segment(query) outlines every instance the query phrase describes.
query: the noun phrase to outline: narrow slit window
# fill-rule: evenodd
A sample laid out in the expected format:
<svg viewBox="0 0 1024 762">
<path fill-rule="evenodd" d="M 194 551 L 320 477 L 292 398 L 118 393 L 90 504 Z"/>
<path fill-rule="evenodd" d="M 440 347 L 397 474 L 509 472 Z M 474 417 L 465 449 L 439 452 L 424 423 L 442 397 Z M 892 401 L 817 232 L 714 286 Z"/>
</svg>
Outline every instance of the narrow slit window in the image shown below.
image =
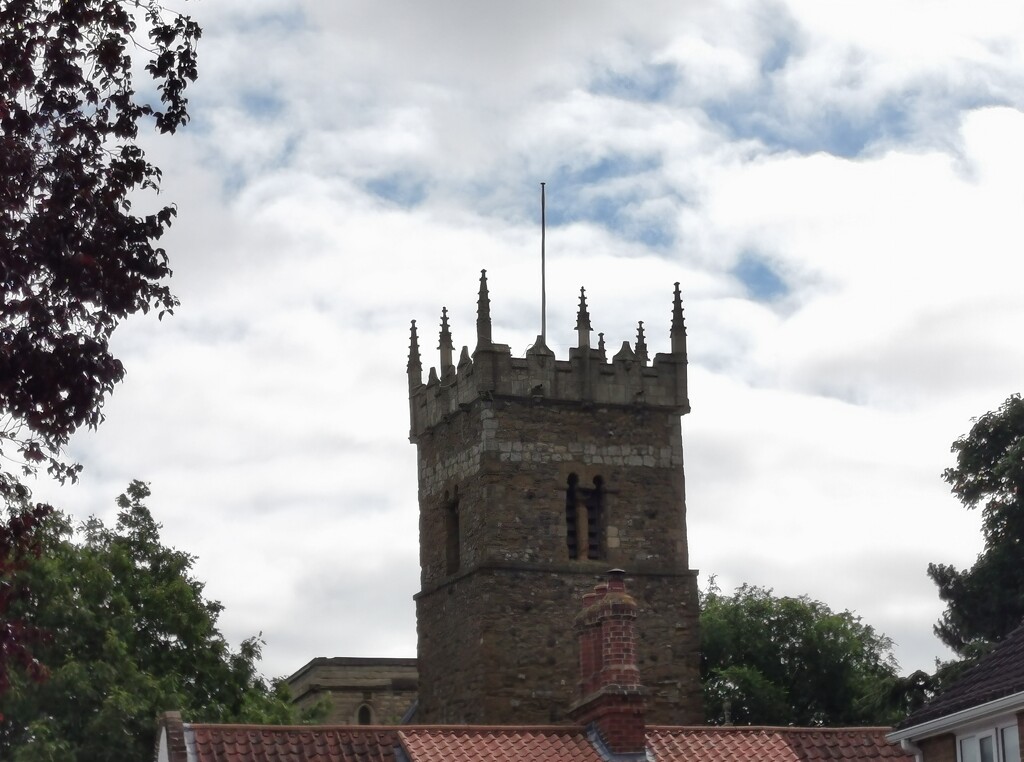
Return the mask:
<svg viewBox="0 0 1024 762">
<path fill-rule="evenodd" d="M 604 538 L 604 501 L 603 480 L 600 475 L 593 478 L 593 488 L 581 487 L 579 483 L 579 477 L 574 473 L 569 475 L 566 493 L 565 516 L 566 542 L 569 559 L 587 558 L 593 560 L 600 560 L 605 557 Z"/>
<path fill-rule="evenodd" d="M 458 493 L 456 489 L 454 497 L 446 500 L 445 509 L 446 561 L 446 573 L 450 575 L 457 573 L 461 565 L 461 535 Z"/>
</svg>

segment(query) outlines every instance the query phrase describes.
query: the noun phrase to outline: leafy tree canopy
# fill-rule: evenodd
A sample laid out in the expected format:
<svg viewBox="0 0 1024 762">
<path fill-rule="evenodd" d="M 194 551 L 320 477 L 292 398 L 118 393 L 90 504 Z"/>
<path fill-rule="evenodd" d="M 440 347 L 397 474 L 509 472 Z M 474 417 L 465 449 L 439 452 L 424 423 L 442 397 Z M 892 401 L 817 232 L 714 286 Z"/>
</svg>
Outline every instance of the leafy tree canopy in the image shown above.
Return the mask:
<svg viewBox="0 0 1024 762">
<path fill-rule="evenodd" d="M 104 401 L 125 372 L 107 344 L 117 324 L 128 315 L 153 309 L 169 312 L 177 303 L 164 281 L 170 274 L 166 252 L 156 245 L 176 211 L 165 204 L 137 214 L 132 206 L 159 189 L 160 170 L 148 162 L 137 140 L 140 126 L 151 119 L 159 133 L 172 133 L 188 119 L 185 89 L 197 75 L 195 47 L 202 31 L 188 16 L 165 10 L 157 0 L 1 0 L 0 5 L 0 348 L 0 502 L 24 509 L 29 493 L 21 478 L 43 466 L 58 479 L 75 478 L 80 467 L 63 459 L 62 452 L 72 433 L 83 425 L 98 426 Z M 30 651 L 39 632 L 11 617 L 10 603 L 27 591 L 10 583 L 10 575 L 37 546 L 31 533 L 49 508 L 38 504 L 5 522 L 0 518 L 0 696 L 7 688 L 10 670 L 22 667 L 38 678 L 45 673 Z M 154 89 L 136 93 L 132 75 L 133 53 L 143 56 Z"/>
<path fill-rule="evenodd" d="M 954 442 L 951 449 L 956 455 L 956 465 L 943 473 L 944 480 L 950 484 L 953 494 L 969 509 L 981 508 L 984 547 L 973 566 L 962 571 L 945 564 L 929 564 L 928 574 L 938 587 L 940 597 L 948 606 L 934 630 L 940 639 L 962 657 L 973 658 L 1024 622 L 1024 401 L 1018 393 L 1011 396 L 996 410 L 987 413 L 975 421 L 969 433 Z"/>
<path fill-rule="evenodd" d="M 37 531 L 40 523 L 50 512 L 46 506 L 37 506 L 19 511 L 7 521 L 0 520 L 0 696 L 10 688 L 11 670 L 20 668 L 26 677 L 33 680 L 45 679 L 46 671 L 33 654 L 31 648 L 43 634 L 36 628 L 8 614 L 15 603 L 25 598 L 29 593 L 26 586 L 15 581 L 16 575 L 26 567 L 33 557 L 38 558 L 41 551 L 41 539 Z"/>
<path fill-rule="evenodd" d="M 63 760 L 114 762 L 145 759 L 152 755 L 157 713 L 171 709 L 181 710 L 188 720 L 289 723 L 298 721 L 282 683 L 268 685 L 257 672 L 261 641 L 252 637 L 234 652 L 216 627 L 221 605 L 204 597 L 202 584 L 191 573 L 195 557 L 161 544 L 158 525 L 143 502 L 150 493 L 146 485 L 135 480 L 118 500 L 119 512 L 114 529 L 93 517 L 81 525 L 77 541 L 68 517 L 57 512 L 46 519 L 43 554 L 22 572 L 29 577 L 30 598 L 13 603 L 14 612 L 51 635 L 38 649 L 38 657 L 50 670 L 50 678 L 40 684 L 16 674 L 10 691 L 0 699 L 4 722 L 0 726 L 0 759 L 25 762 Z"/>
<path fill-rule="evenodd" d="M 923 673 L 900 679 L 890 639 L 878 633 L 850 611 L 834 612 L 824 604 L 806 597 L 776 597 L 769 589 L 748 585 L 739 586 L 731 596 L 723 595 L 713 581 L 701 598 L 701 669 L 707 722 L 714 723 L 814 726 L 832 725 L 890 725 L 924 700 L 928 679 Z"/>
<path fill-rule="evenodd" d="M 160 132 L 173 132 L 188 120 L 185 87 L 197 75 L 195 48 L 201 30 L 189 17 L 167 11 L 155 0 L 4 0 L 0 5 L 0 347 L 0 453 L 9 460 L 18 455 L 26 473 L 44 464 L 59 478 L 73 477 L 78 469 L 59 457 L 71 434 L 81 425 L 97 426 L 104 400 L 124 375 L 123 365 L 112 355 L 107 341 L 122 318 L 141 311 L 172 309 L 177 304 L 163 280 L 170 274 L 166 252 L 156 245 L 176 211 L 168 205 L 137 215 L 132 208 L 143 190 L 158 191 L 160 170 L 148 162 L 137 140 L 140 123 L 151 118 Z M 153 104 L 136 92 L 131 73 L 135 51 L 149 58 L 146 70 L 154 81 Z M 0 472 L 0 494 L 10 500 L 19 486 L 16 474 Z"/>
</svg>

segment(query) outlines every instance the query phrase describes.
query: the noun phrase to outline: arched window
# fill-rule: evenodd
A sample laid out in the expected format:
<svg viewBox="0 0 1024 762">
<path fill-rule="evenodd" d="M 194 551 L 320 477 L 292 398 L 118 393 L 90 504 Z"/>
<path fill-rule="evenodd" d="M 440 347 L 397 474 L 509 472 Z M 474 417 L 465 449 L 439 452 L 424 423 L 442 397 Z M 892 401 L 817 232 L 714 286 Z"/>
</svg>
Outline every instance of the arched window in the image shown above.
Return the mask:
<svg viewBox="0 0 1024 762">
<path fill-rule="evenodd" d="M 369 725 L 373 724 L 373 715 L 372 708 L 368 705 L 364 703 L 357 709 L 357 724 L 362 725 Z"/>
<path fill-rule="evenodd" d="M 602 476 L 595 476 L 593 480 L 594 488 L 580 487 L 578 474 L 572 473 L 568 477 L 565 514 L 567 551 L 570 559 L 585 558 L 595 560 L 604 559 L 603 524 L 604 496 Z"/>
</svg>

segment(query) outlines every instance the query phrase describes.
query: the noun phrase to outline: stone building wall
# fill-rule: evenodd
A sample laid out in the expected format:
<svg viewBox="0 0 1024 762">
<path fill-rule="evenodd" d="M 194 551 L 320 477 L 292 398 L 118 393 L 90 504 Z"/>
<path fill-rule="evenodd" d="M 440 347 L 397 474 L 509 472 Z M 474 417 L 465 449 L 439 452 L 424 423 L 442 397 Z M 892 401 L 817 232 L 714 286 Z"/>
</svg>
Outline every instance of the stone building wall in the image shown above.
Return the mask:
<svg viewBox="0 0 1024 762">
<path fill-rule="evenodd" d="M 607 564 L 587 561 L 579 567 L 543 568 L 512 563 L 473 571 L 419 597 L 417 609 L 419 628 L 419 658 L 423 668 L 417 719 L 422 722 L 496 724 L 561 722 L 578 696 L 578 655 L 571 614 L 584 594 L 603 578 Z M 626 581 L 638 604 L 638 664 L 642 681 L 648 691 L 647 721 L 653 724 L 689 725 L 703 722 L 700 698 L 699 663 L 693 644 L 697 634 L 697 600 L 686 593 L 695 587 L 692 572 L 677 576 L 658 574 L 627 574 Z"/>
<path fill-rule="evenodd" d="M 416 700 L 418 688 L 418 675 L 415 658 L 393 658 L 321 657 L 312 660 L 286 679 L 294 702 L 301 710 L 309 709 L 326 697 L 330 702 L 329 713 L 325 719 L 327 724 L 360 724 L 360 708 L 368 707 L 370 724 L 398 724 Z"/>
</svg>

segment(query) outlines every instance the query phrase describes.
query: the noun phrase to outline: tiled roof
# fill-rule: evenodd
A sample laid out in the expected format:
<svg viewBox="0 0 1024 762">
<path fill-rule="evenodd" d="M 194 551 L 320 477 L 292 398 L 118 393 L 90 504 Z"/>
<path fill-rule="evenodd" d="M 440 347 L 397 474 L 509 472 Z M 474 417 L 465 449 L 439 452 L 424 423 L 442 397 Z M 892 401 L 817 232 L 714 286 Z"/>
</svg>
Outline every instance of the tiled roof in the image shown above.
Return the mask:
<svg viewBox="0 0 1024 762">
<path fill-rule="evenodd" d="M 193 753 L 179 762 L 244 762 L 396 762 L 394 750 L 399 744 L 397 728 L 373 728 L 357 726 L 284 726 L 184 724 L 186 747 Z M 178 762 L 172 757 L 171 762 Z"/>
<path fill-rule="evenodd" d="M 1024 624 L 1008 635 L 974 666 L 966 671 L 945 690 L 901 723 L 898 728 L 907 728 L 1020 692 L 1024 691 Z"/>
<path fill-rule="evenodd" d="M 462 727 L 403 729 L 399 732 L 409 758 L 415 762 L 439 762 L 451 760 L 470 762 L 518 762 L 528 760 L 532 762 L 604 762 L 597 750 L 588 740 L 582 728 L 569 726 L 547 727 Z"/>
<path fill-rule="evenodd" d="M 761 727 L 647 727 L 648 746 L 657 760 L 690 760 L 698 762 L 804 762 L 823 760 L 900 760 L 908 762 L 912 759 L 897 745 L 888 743 L 884 737 L 889 728 L 813 728 Z"/>
<path fill-rule="evenodd" d="M 602 762 L 603 758 L 580 726 L 483 727 L 479 726 L 275 726 L 188 724 L 178 724 L 184 743 L 173 744 L 169 762 Z M 809 729 L 758 727 L 657 727 L 648 727 L 648 747 L 658 762 L 811 762 L 826 760 L 911 762 L 898 746 L 885 741 L 883 728 Z"/>
</svg>

